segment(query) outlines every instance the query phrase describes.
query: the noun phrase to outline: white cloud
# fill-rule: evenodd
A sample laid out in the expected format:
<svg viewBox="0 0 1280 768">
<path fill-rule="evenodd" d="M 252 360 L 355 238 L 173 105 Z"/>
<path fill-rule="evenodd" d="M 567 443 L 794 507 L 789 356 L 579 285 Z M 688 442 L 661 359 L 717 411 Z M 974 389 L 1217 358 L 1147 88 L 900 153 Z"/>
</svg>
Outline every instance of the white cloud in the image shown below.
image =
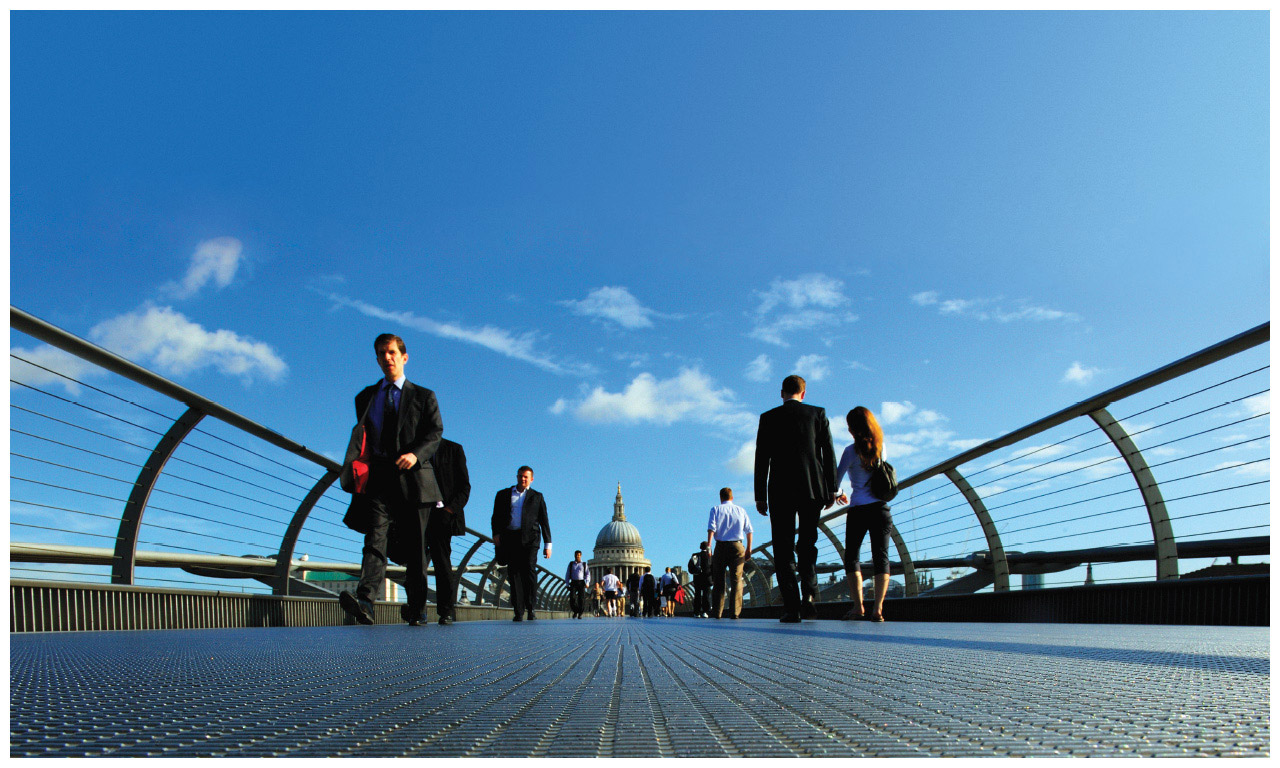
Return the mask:
<svg viewBox="0 0 1280 768">
<path fill-rule="evenodd" d="M 562 375 L 587 375 L 594 372 L 594 367 L 583 363 L 561 362 L 534 349 L 538 336 L 531 332 L 516 335 L 506 330 L 492 326 L 469 328 L 457 324 L 440 322 L 405 311 L 386 310 L 348 297 L 330 293 L 325 295 L 336 304 L 354 309 L 367 316 L 392 322 L 443 338 L 477 345 L 511 358 L 527 362 L 543 370 Z"/>
<path fill-rule="evenodd" d="M 858 361 L 850 361 L 847 367 L 852 370 L 860 370 L 870 372 L 872 372 L 872 369 Z"/>
<path fill-rule="evenodd" d="M 725 417 L 740 412 L 733 399 L 731 390 L 717 388 L 711 378 L 695 368 L 684 368 L 673 378 L 660 380 L 648 372 L 640 374 L 620 392 L 611 393 L 598 386 L 573 408 L 575 415 L 581 420 L 597 423 L 639 423 L 644 422 L 667 425 L 680 421 L 695 421 L 705 423 L 718 423 Z"/>
<path fill-rule="evenodd" d="M 881 411 L 879 415 L 879 420 L 882 425 L 891 425 L 897 423 L 907 416 L 914 412 L 917 408 L 909 401 L 900 402 L 887 401 L 881 403 Z"/>
<path fill-rule="evenodd" d="M 1002 304 L 1003 299 L 979 298 L 969 299 L 955 298 L 943 299 L 937 291 L 930 290 L 914 294 L 909 298 L 914 304 L 924 307 L 937 307 L 939 314 L 970 317 L 982 321 L 993 320 L 1003 323 L 1018 321 L 1028 321 L 1039 322 L 1060 320 L 1065 321 L 1077 321 L 1081 319 L 1078 314 L 1031 304 L 1026 300 L 1016 300 L 1009 306 Z"/>
<path fill-rule="evenodd" d="M 270 346 L 227 330 L 209 331 L 168 307 L 148 307 L 101 322 L 90 331 L 89 337 L 101 345 L 133 361 L 151 365 L 170 375 L 181 375 L 213 366 L 221 373 L 241 377 L 246 380 L 261 377 L 273 382 L 282 382 L 289 368 Z"/>
<path fill-rule="evenodd" d="M 1062 381 L 1064 383 L 1086 384 L 1092 380 L 1096 374 L 1100 372 L 1101 369 L 1086 367 L 1077 361 L 1072 363 L 1063 376 Z"/>
<path fill-rule="evenodd" d="M 1243 401 L 1243 406 L 1247 415 L 1252 416 L 1258 416 L 1269 412 L 1269 391 L 1249 398 Z"/>
<path fill-rule="evenodd" d="M 749 475 L 754 473 L 754 459 L 756 443 L 754 439 L 744 443 L 738 450 L 724 465 L 729 470 L 737 474 Z"/>
<path fill-rule="evenodd" d="M 652 327 L 651 317 L 657 314 L 651 309 L 644 307 L 624 286 L 605 286 L 590 291 L 584 300 L 566 300 L 557 303 L 570 308 L 576 314 L 615 322 L 625 328 L 632 329 Z"/>
<path fill-rule="evenodd" d="M 10 352 L 15 358 L 11 365 L 11 377 L 16 381 L 37 387 L 56 385 L 62 386 L 69 395 L 78 395 L 81 390 L 79 385 L 65 377 L 80 379 L 99 375 L 105 371 L 92 364 L 60 349 L 47 345 L 41 345 L 30 349 L 14 348 Z M 17 385 L 11 383 L 11 390 Z M 28 366 L 24 361 L 34 364 Z"/>
<path fill-rule="evenodd" d="M 564 413 L 568 406 L 567 401 L 563 398 L 558 398 L 552 406 L 548 409 L 550 413 L 557 415 Z"/>
<path fill-rule="evenodd" d="M 189 265 L 187 273 L 180 282 L 169 282 L 160 289 L 165 295 L 181 299 L 193 296 L 210 283 L 219 288 L 226 287 L 232 281 L 242 258 L 243 248 L 240 241 L 232 237 L 219 237 L 199 243 Z"/>
<path fill-rule="evenodd" d="M 827 358 L 821 355 L 811 354 L 800 357 L 794 365 L 795 372 L 808 381 L 818 382 L 823 380 L 829 372 L 826 362 Z"/>
<path fill-rule="evenodd" d="M 850 302 L 843 292 L 843 282 L 817 273 L 800 276 L 793 280 L 774 280 L 767 291 L 756 291 L 760 303 L 755 312 L 755 326 L 748 336 L 779 346 L 788 346 L 783 334 L 856 321 L 858 317 L 843 308 Z"/>
<path fill-rule="evenodd" d="M 749 380 L 757 382 L 765 382 L 769 380 L 772 375 L 772 364 L 770 358 L 765 354 L 761 354 L 751 361 L 748 365 L 744 375 Z"/>
<path fill-rule="evenodd" d="M 1213 469 L 1224 469 L 1233 467 L 1237 468 L 1231 473 L 1247 478 L 1260 478 L 1269 477 L 1269 461 L 1261 461 L 1254 463 L 1248 463 L 1237 461 L 1231 461 L 1217 464 Z"/>
</svg>

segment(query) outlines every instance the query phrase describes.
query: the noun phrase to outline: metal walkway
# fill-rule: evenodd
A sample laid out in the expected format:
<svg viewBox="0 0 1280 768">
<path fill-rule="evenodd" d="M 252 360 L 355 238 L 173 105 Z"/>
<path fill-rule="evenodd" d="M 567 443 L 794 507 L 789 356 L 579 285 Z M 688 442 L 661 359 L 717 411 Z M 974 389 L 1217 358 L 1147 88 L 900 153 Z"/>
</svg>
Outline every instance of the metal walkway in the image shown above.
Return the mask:
<svg viewBox="0 0 1280 768">
<path fill-rule="evenodd" d="M 806 622 L 798 627 L 766 620 L 598 619 L 527 622 L 488 621 L 416 628 L 402 626 L 11 634 L 11 755 L 220 756 L 509 756 L 660 757 L 732 756 L 1269 755 L 1269 628 L 1107 625 Z"/>
</svg>

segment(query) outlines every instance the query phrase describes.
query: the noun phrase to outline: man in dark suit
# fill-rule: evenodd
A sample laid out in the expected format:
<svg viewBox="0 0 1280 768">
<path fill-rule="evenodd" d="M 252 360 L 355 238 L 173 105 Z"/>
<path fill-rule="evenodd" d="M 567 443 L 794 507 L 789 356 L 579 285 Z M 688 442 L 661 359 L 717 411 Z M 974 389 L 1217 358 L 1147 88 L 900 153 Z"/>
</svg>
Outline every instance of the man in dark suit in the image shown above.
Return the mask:
<svg viewBox="0 0 1280 768">
<path fill-rule="evenodd" d="M 785 623 L 798 623 L 803 618 L 816 618 L 816 608 L 813 603 L 817 590 L 816 569 L 818 522 L 821 509 L 834 503 L 838 489 L 835 476 L 836 463 L 829 424 L 824 409 L 803 403 L 806 387 L 803 377 L 792 375 L 784 380 L 781 392 L 783 405 L 761 414 L 755 450 L 755 495 L 758 512 L 771 517 L 774 555 L 778 585 L 784 602 L 784 614 L 780 620 Z M 797 555 L 800 582 L 797 586 Z"/>
<path fill-rule="evenodd" d="M 442 498 L 428 518 L 424 539 L 428 558 L 434 569 L 437 600 L 438 624 L 451 625 L 455 619 L 456 584 L 451 563 L 451 536 L 465 534 L 464 508 L 469 498 L 470 486 L 465 454 L 461 444 L 442 438 L 432 463 Z"/>
<path fill-rule="evenodd" d="M 645 566 L 641 584 L 641 591 L 643 603 L 643 617 L 656 617 L 658 612 L 658 600 L 656 588 L 656 581 L 651 572 L 651 567 Z"/>
<path fill-rule="evenodd" d="M 339 601 L 345 612 L 363 624 L 373 624 L 373 600 L 384 582 L 387 562 L 388 529 L 394 518 L 401 535 L 407 540 L 406 584 L 407 604 L 401 613 L 415 626 L 425 604 L 427 585 L 423 537 L 430 512 L 442 498 L 430 462 L 440 444 L 443 424 L 434 391 L 409 383 L 403 372 L 409 356 L 402 338 L 392 334 L 381 334 L 374 344 L 383 380 L 362 390 L 355 398 L 356 416 L 365 425 L 369 451 L 369 476 L 365 492 L 369 505 L 370 524 L 364 542 L 361 577 L 355 596 L 344 592 Z"/>
<path fill-rule="evenodd" d="M 546 506 L 542 494 L 531 488 L 533 470 L 526 465 L 518 469 L 516 485 L 500 490 L 495 498 L 491 522 L 492 536 L 501 560 L 506 560 L 515 621 L 520 622 L 526 616 L 531 620 L 535 619 L 536 584 L 534 573 L 540 540 L 545 540 L 544 558 L 551 557 L 552 545 Z"/>
<path fill-rule="evenodd" d="M 628 577 L 626 582 L 627 598 L 627 615 L 634 617 L 640 617 L 641 583 L 642 577 L 638 571 L 633 571 Z"/>
</svg>

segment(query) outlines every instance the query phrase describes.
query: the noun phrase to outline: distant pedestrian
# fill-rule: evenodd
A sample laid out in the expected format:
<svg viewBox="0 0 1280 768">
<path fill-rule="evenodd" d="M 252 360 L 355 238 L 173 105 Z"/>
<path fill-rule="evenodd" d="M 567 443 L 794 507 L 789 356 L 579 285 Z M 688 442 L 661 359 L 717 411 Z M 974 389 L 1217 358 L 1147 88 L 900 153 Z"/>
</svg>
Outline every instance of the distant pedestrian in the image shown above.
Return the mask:
<svg viewBox="0 0 1280 768">
<path fill-rule="evenodd" d="M 644 574 L 641 584 L 641 592 L 643 604 L 643 615 L 646 617 L 656 616 L 658 611 L 659 606 L 657 597 L 656 582 L 655 578 L 651 572 L 651 567 L 647 566 L 644 569 Z"/>
<path fill-rule="evenodd" d="M 729 618 L 738 619 L 741 613 L 743 586 L 743 569 L 752 544 L 753 530 L 750 519 L 745 509 L 733 503 L 733 490 L 727 487 L 721 489 L 719 496 L 721 503 L 711 509 L 707 524 L 708 534 L 706 546 L 711 547 L 714 541 L 711 566 L 712 594 L 713 605 L 711 614 L 718 619 L 724 616 L 726 570 L 729 572 L 729 590 L 731 605 Z"/>
<path fill-rule="evenodd" d="M 873 413 L 865 407 L 859 406 L 848 412 L 846 419 L 848 428 L 854 442 L 844 450 L 837 469 L 837 481 L 847 473 L 851 489 L 849 495 L 842 494 L 837 502 L 851 505 L 846 512 L 845 570 L 854 607 L 841 618 L 846 620 L 864 617 L 862 589 L 863 578 L 860 568 L 860 552 L 863 539 L 869 532 L 874 572 L 874 610 L 864 615 L 871 621 L 883 621 L 883 605 L 890 579 L 888 550 L 892 520 L 889 505 L 875 496 L 868 487 L 871 473 L 884 459 L 884 441 L 883 432 Z"/>
<path fill-rule="evenodd" d="M 602 585 L 604 593 L 605 616 L 611 617 L 615 615 L 616 609 L 616 605 L 619 589 L 619 581 L 612 568 L 608 568 L 605 575 L 602 580 Z"/>
<path fill-rule="evenodd" d="M 574 560 L 569 563 L 565 578 L 566 584 L 569 590 L 569 601 L 573 618 L 581 620 L 584 609 L 585 595 L 589 583 L 590 575 L 586 564 L 582 560 L 582 553 L 580 549 L 574 552 Z"/>
<path fill-rule="evenodd" d="M 627 608 L 627 615 L 631 617 L 640 617 L 641 584 L 642 576 L 638 570 L 634 570 L 628 577 L 626 582 L 627 600 L 626 604 Z"/>
<path fill-rule="evenodd" d="M 691 556 L 687 565 L 687 569 L 692 576 L 695 597 L 694 599 L 693 612 L 696 617 L 706 618 L 708 616 L 711 579 L 711 558 L 707 542 L 700 542 L 700 549 Z"/>
<path fill-rule="evenodd" d="M 534 476 L 533 470 L 526 465 L 517 470 L 517 484 L 498 491 L 495 497 L 491 522 L 492 536 L 496 550 L 501 550 L 506 561 L 514 612 L 513 621 L 534 620 L 537 585 L 534 575 L 539 542 L 545 540 L 544 558 L 551 557 L 552 545 L 546 505 L 543 495 L 530 487 Z"/>
<path fill-rule="evenodd" d="M 668 617 L 674 616 L 674 612 L 675 604 L 674 599 L 679 586 L 679 581 L 672 572 L 672 568 L 668 566 L 660 578 L 660 586 L 662 602 L 662 615 Z"/>
</svg>

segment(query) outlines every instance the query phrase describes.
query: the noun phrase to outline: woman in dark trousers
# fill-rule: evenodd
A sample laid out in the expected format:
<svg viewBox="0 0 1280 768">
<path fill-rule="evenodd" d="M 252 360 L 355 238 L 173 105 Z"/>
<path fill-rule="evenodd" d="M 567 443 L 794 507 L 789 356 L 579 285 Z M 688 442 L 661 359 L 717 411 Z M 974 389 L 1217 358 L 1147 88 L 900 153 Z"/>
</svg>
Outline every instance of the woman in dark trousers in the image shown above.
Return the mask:
<svg viewBox="0 0 1280 768">
<path fill-rule="evenodd" d="M 889 505 L 874 496 L 867 485 L 871 472 L 884 458 L 884 433 L 870 409 L 859 406 L 847 413 L 847 425 L 854 442 L 845 449 L 836 470 L 837 483 L 847 472 L 850 483 L 850 493 L 839 496 L 838 503 L 850 505 L 846 516 L 845 566 L 850 592 L 855 606 L 841 618 L 848 620 L 865 617 L 872 621 L 883 621 L 883 603 L 890 579 L 888 550 L 892 521 Z M 872 612 L 864 613 L 862 589 L 863 579 L 860 567 L 860 552 L 863 540 L 869 533 L 874 571 L 875 604 Z"/>
</svg>

